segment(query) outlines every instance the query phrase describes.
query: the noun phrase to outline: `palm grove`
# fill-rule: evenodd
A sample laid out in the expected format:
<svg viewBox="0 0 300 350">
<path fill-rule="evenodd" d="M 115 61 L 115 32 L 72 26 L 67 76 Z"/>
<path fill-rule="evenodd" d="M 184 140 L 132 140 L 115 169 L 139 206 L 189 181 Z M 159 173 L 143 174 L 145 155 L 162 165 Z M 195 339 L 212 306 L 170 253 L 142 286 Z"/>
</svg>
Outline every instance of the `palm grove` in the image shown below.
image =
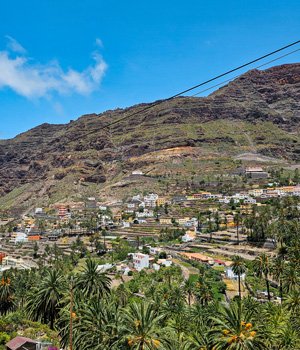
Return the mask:
<svg viewBox="0 0 300 350">
<path fill-rule="evenodd" d="M 256 208 L 248 215 L 240 219 L 242 225 L 246 228 L 250 240 L 257 245 L 270 236 L 276 244 L 276 253 L 271 257 L 263 254 L 250 263 L 237 256 L 233 258 L 232 268 L 238 276 L 239 293 L 231 302 L 224 297 L 225 288 L 219 272 L 205 265 L 194 263 L 199 273 L 184 280 L 180 267 L 167 267 L 155 272 L 146 272 L 134 273 L 133 279 L 126 283 L 122 283 L 116 288 L 112 288 L 110 278 L 105 274 L 97 271 L 97 264 L 92 258 L 86 258 L 83 269 L 75 269 L 73 259 L 56 254 L 51 266 L 41 265 L 39 269 L 28 271 L 11 270 L 3 274 L 0 283 L 0 342 L 4 343 L 19 331 L 22 325 L 38 331 L 42 328 L 47 337 L 57 342 L 65 349 L 81 350 L 92 349 L 96 350 L 121 349 L 149 350 L 160 349 L 178 350 L 259 349 L 300 349 L 300 236 L 299 208 L 293 198 L 271 202 L 262 209 Z M 240 276 L 245 272 L 267 291 L 268 299 L 264 304 L 256 301 L 250 283 L 248 296 L 242 299 Z M 271 290 L 281 298 L 277 304 L 271 300 Z"/>
</svg>

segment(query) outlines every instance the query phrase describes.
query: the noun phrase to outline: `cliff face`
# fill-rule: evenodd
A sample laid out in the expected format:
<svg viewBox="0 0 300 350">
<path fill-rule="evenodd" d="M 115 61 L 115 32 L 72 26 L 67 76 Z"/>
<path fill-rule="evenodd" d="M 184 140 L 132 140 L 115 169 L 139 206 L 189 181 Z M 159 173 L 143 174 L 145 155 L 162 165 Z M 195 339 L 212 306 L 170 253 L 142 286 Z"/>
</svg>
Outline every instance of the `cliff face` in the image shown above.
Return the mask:
<svg viewBox="0 0 300 350">
<path fill-rule="evenodd" d="M 54 125 L 44 124 L 17 136 L 13 139 L 0 141 L 0 194 L 4 195 L 23 185 L 40 183 L 44 193 L 51 195 L 51 189 L 68 177 L 73 184 L 79 181 L 96 184 L 107 184 L 134 168 L 150 165 L 140 157 L 163 150 L 189 147 L 193 155 L 187 154 L 185 158 L 195 159 L 195 152 L 204 154 L 208 152 L 223 156 L 232 157 L 244 152 L 252 152 L 262 155 L 280 158 L 290 161 L 300 161 L 299 131 L 300 107 L 300 63 L 274 67 L 264 71 L 254 70 L 248 72 L 205 98 L 182 97 L 164 103 L 109 128 L 102 128 L 108 123 L 144 108 L 145 104 L 137 105 L 123 110 L 119 109 L 99 114 L 86 115 L 65 125 Z"/>
</svg>

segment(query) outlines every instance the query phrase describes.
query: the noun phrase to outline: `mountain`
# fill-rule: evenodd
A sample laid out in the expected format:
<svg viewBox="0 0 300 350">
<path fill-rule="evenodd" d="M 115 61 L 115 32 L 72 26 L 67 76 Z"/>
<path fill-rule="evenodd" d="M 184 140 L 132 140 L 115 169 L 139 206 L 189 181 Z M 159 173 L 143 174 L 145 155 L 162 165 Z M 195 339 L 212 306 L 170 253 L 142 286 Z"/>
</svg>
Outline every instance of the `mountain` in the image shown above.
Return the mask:
<svg viewBox="0 0 300 350">
<path fill-rule="evenodd" d="M 0 208 L 15 206 L 26 207 L 39 203 L 46 205 L 68 199 L 79 200 L 88 195 L 96 195 L 102 198 L 121 199 L 131 192 L 145 189 L 163 191 L 167 183 L 177 182 L 192 177 L 198 180 L 205 177 L 231 173 L 243 163 L 294 164 L 300 161 L 300 63 L 277 66 L 263 71 L 253 69 L 206 97 L 180 97 L 163 103 L 109 127 L 104 127 L 109 123 L 145 108 L 148 104 L 141 104 L 125 109 L 110 110 L 100 114 L 90 114 L 64 125 L 56 125 L 44 124 L 19 135 L 11 140 L 0 140 Z M 132 177 L 130 172 L 138 168 L 150 176 L 144 177 Z"/>
</svg>

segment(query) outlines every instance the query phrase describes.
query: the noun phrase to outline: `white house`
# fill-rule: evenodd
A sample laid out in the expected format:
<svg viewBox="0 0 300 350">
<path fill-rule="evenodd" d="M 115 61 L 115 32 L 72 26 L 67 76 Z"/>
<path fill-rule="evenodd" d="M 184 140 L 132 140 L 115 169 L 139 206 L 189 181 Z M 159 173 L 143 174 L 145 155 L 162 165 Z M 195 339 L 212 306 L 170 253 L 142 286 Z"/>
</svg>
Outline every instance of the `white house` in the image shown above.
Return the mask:
<svg viewBox="0 0 300 350">
<path fill-rule="evenodd" d="M 191 219 L 185 222 L 184 225 L 186 227 L 197 227 L 198 223 L 198 222 L 197 218 L 191 218 Z"/>
<path fill-rule="evenodd" d="M 113 266 L 113 265 L 109 263 L 105 263 L 107 264 L 99 265 L 97 267 L 97 271 L 103 273 L 112 268 Z"/>
<path fill-rule="evenodd" d="M 132 175 L 137 175 L 142 176 L 143 174 L 144 173 L 140 170 L 134 170 L 133 172 L 132 170 Z"/>
<path fill-rule="evenodd" d="M 156 207 L 156 203 L 158 198 L 158 195 L 153 193 L 152 193 L 150 194 L 149 194 L 145 196 L 144 197 L 144 202 L 146 207 L 152 207 L 152 208 Z"/>
<path fill-rule="evenodd" d="M 139 271 L 140 271 L 145 268 L 149 268 L 149 255 L 147 254 L 138 253 L 134 253 L 133 255 L 132 253 L 134 268 Z"/>
<path fill-rule="evenodd" d="M 227 267 L 225 271 L 226 277 L 230 279 L 238 280 L 238 275 L 237 275 L 233 272 L 232 267 Z M 244 282 L 246 275 L 244 272 L 240 277 Z"/>
<path fill-rule="evenodd" d="M 158 265 L 163 265 L 161 266 L 169 267 L 173 264 L 172 260 L 166 259 L 158 259 L 157 262 Z"/>
<path fill-rule="evenodd" d="M 152 267 L 155 271 L 159 271 L 160 269 L 160 265 L 159 265 L 155 263 L 152 265 Z"/>
<path fill-rule="evenodd" d="M 189 234 L 191 233 L 186 233 L 186 234 L 182 236 L 181 240 L 183 241 L 181 242 L 187 243 L 185 242 L 190 242 L 195 240 L 195 235 Z"/>
<path fill-rule="evenodd" d="M 129 203 L 127 203 L 127 208 L 130 209 L 134 209 L 136 206 L 136 204 L 131 202 Z"/>
<path fill-rule="evenodd" d="M 123 221 L 122 224 L 123 224 L 123 228 L 129 228 L 131 224 L 129 224 L 131 223 L 127 221 Z"/>
<path fill-rule="evenodd" d="M 218 199 L 219 204 L 220 203 L 229 204 L 230 203 L 230 199 L 226 197 Z"/>
<path fill-rule="evenodd" d="M 14 243 L 14 244 L 27 242 L 28 240 L 27 234 L 24 232 L 16 232 L 12 234 L 12 237 L 10 241 Z"/>
<path fill-rule="evenodd" d="M 156 255 L 160 253 L 162 249 L 159 247 L 153 247 L 149 246 L 148 249 L 149 247 L 149 251 L 151 255 Z"/>
<path fill-rule="evenodd" d="M 138 200 L 140 201 L 141 199 L 141 195 L 139 194 L 132 197 L 132 199 L 133 201 Z"/>
<path fill-rule="evenodd" d="M 136 212 L 135 214 L 136 218 L 144 218 L 148 217 L 149 218 L 154 216 L 153 210 L 144 209 L 144 211 L 142 212 Z"/>
</svg>

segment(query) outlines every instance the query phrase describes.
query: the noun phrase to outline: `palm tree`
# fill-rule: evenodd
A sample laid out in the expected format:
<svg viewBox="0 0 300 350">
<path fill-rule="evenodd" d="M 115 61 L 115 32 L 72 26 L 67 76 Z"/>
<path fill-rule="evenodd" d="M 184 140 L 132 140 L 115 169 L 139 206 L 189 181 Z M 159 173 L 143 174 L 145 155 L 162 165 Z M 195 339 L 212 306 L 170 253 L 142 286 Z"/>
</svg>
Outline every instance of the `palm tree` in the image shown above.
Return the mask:
<svg viewBox="0 0 300 350">
<path fill-rule="evenodd" d="M 184 305 L 183 305 L 170 317 L 168 317 L 168 327 L 171 331 L 172 333 L 172 337 L 176 339 L 178 343 L 182 343 L 182 337 L 186 334 L 187 334 L 190 328 L 189 323 L 189 312 L 188 314 L 189 309 Z"/>
<path fill-rule="evenodd" d="M 212 242 L 212 235 L 213 229 L 212 224 L 212 220 L 211 216 L 212 212 L 210 210 L 208 213 L 208 220 L 207 218 L 208 224 L 208 230 L 210 235 L 209 238 L 209 242 Z"/>
<path fill-rule="evenodd" d="M 171 283 L 173 272 L 172 268 L 165 268 L 164 271 L 164 276 L 167 280 L 168 284 L 168 286 L 171 290 Z"/>
<path fill-rule="evenodd" d="M 210 344 L 210 340 L 208 336 L 208 329 L 204 326 L 203 326 L 195 332 L 193 332 L 189 339 L 189 340 L 191 344 L 189 348 L 191 350 L 200 350 L 198 349 L 205 350 L 210 350 L 211 348 Z"/>
<path fill-rule="evenodd" d="M 163 349 L 166 350 L 197 350 L 195 349 L 199 350 L 199 347 L 195 348 L 191 346 L 193 346 L 189 340 L 186 340 L 184 336 L 181 336 L 179 340 L 177 340 L 175 335 L 172 333 L 166 334 L 167 338 L 168 336 L 168 341 L 166 341 Z"/>
<path fill-rule="evenodd" d="M 94 260 L 88 259 L 84 268 L 83 272 L 77 276 L 75 283 L 75 291 L 80 291 L 84 297 L 89 297 L 94 295 L 100 297 L 100 298 L 109 293 L 110 289 L 111 280 L 106 274 L 101 272 L 97 270 L 98 265 Z"/>
<path fill-rule="evenodd" d="M 106 250 L 106 240 L 107 232 L 104 228 L 101 232 L 103 238 L 103 242 L 104 250 Z"/>
<path fill-rule="evenodd" d="M 8 272 L 4 272 L 1 278 L 0 283 L 0 314 L 5 314 L 9 312 L 13 309 L 15 305 L 14 300 L 15 289 L 11 281 L 11 277 L 6 273 Z"/>
<path fill-rule="evenodd" d="M 129 347 L 133 350 L 154 350 L 162 348 L 162 340 L 161 336 L 162 330 L 160 323 L 165 316 L 162 314 L 159 315 L 154 308 L 154 305 L 146 302 L 141 302 L 140 304 L 136 303 L 130 304 L 128 308 L 124 312 L 124 333 L 121 341 L 125 341 Z"/>
<path fill-rule="evenodd" d="M 54 329 L 54 324 L 58 316 L 60 308 L 61 299 L 65 290 L 65 281 L 63 275 L 57 270 L 49 270 L 47 269 L 44 276 L 41 276 L 41 280 L 37 284 L 35 288 L 33 288 L 27 298 L 27 302 L 25 307 L 30 318 L 36 321 L 40 321 L 46 324 L 49 324 L 51 329 Z"/>
<path fill-rule="evenodd" d="M 209 349 L 222 350 L 228 349 L 233 350 L 255 350 L 266 349 L 262 338 L 262 334 L 260 334 L 259 329 L 252 324 L 252 319 L 251 314 L 245 310 L 240 300 L 236 303 L 231 303 L 230 306 L 226 307 L 219 313 L 218 317 L 213 317 L 211 318 L 214 324 L 213 328 L 208 332 L 211 348 Z"/>
<path fill-rule="evenodd" d="M 37 259 L 38 255 L 39 247 L 37 242 L 35 242 L 33 249 L 33 258 L 36 259 Z"/>
<path fill-rule="evenodd" d="M 234 222 L 236 226 L 237 243 L 239 246 L 239 227 L 241 219 L 241 216 L 239 212 L 237 212 L 234 217 Z"/>
<path fill-rule="evenodd" d="M 184 291 L 187 296 L 188 300 L 188 304 L 190 307 L 191 303 L 191 299 L 193 295 L 195 286 L 193 281 L 191 279 L 187 279 L 189 280 L 186 280 L 183 287 Z"/>
<path fill-rule="evenodd" d="M 199 302 L 204 306 L 209 304 L 213 299 L 213 294 L 211 289 L 207 284 L 203 277 L 199 277 L 199 279 L 197 283 L 195 285 L 196 289 L 195 290 L 195 294 Z"/>
<path fill-rule="evenodd" d="M 299 289 L 291 292 L 286 298 L 284 302 L 284 305 L 287 310 L 296 315 L 300 315 L 300 291 Z"/>
<path fill-rule="evenodd" d="M 287 264 L 286 264 L 282 279 L 283 279 L 283 286 L 284 290 L 288 293 L 292 291 L 297 289 L 299 287 L 300 283 L 299 265 L 296 263 L 289 263 Z"/>
<path fill-rule="evenodd" d="M 279 283 L 279 292 L 281 300 L 282 303 L 283 297 L 283 292 L 282 279 L 285 269 L 285 261 L 279 256 L 272 261 L 271 270 L 272 275 L 275 280 L 275 281 Z"/>
<path fill-rule="evenodd" d="M 225 230 L 229 229 L 228 228 L 228 220 L 226 214 L 224 217 L 223 223 L 225 226 Z"/>
<path fill-rule="evenodd" d="M 75 350 L 104 350 L 119 349 L 113 345 L 118 341 L 120 333 L 120 326 L 122 323 L 120 316 L 120 312 L 118 304 L 103 299 L 101 300 L 96 297 L 93 297 L 84 303 L 75 301 L 75 312 L 70 316 L 73 318 L 72 329 L 72 348 Z M 66 347 L 70 345 L 70 336 L 69 307 L 66 307 L 62 312 L 59 327 L 62 340 L 62 345 Z"/>
<path fill-rule="evenodd" d="M 241 257 L 236 255 L 232 259 L 233 262 L 231 266 L 234 273 L 234 274 L 238 276 L 238 287 L 239 299 L 241 299 L 241 277 L 246 271 L 245 261 Z"/>
<path fill-rule="evenodd" d="M 271 300 L 270 291 L 269 279 L 270 267 L 270 260 L 268 256 L 264 253 L 263 253 L 254 260 L 253 265 L 254 271 L 259 278 L 265 277 L 264 278 L 266 283 L 268 298 L 269 302 Z"/>
<path fill-rule="evenodd" d="M 15 300 L 16 306 L 21 309 L 24 309 L 26 301 L 27 296 L 25 291 L 29 291 L 34 284 L 38 277 L 38 274 L 33 270 L 15 270 L 13 273 L 13 287 L 15 290 L 14 296 Z"/>
</svg>

